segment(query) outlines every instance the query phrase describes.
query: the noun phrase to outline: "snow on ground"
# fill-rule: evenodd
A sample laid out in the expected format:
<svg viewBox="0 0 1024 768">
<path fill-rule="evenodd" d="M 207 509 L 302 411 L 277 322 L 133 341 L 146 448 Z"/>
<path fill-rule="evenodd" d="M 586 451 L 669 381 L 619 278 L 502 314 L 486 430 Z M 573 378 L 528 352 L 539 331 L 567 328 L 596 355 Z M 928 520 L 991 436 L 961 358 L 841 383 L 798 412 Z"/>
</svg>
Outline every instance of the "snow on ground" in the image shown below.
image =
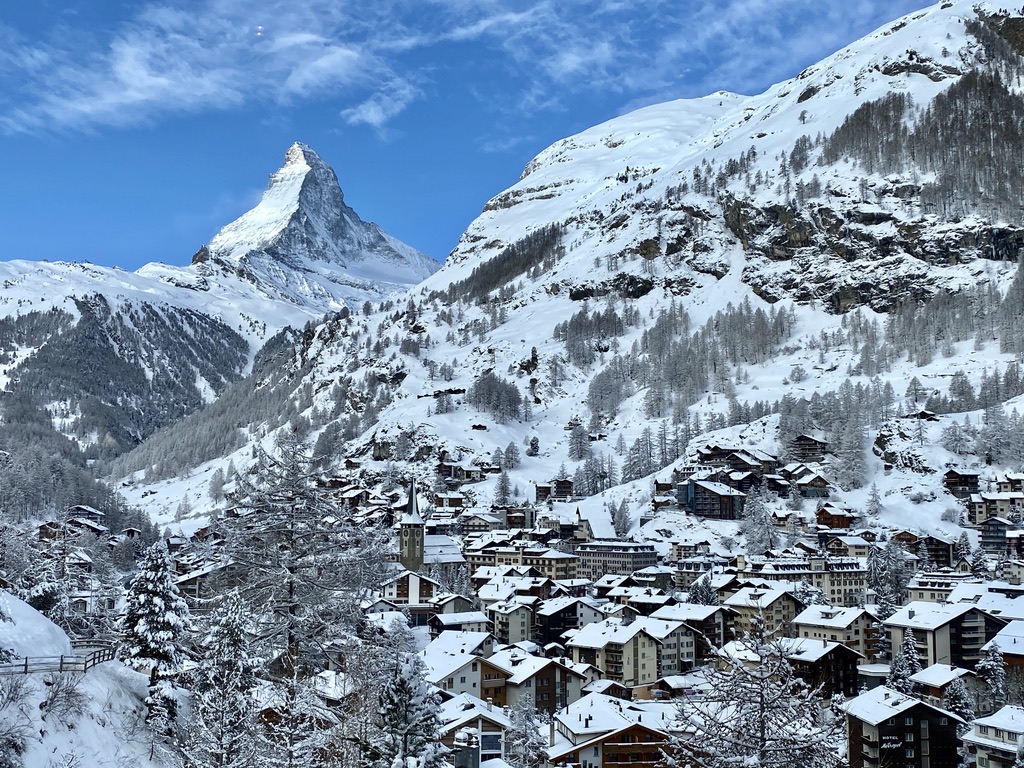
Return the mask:
<svg viewBox="0 0 1024 768">
<path fill-rule="evenodd" d="M 16 727 L 24 739 L 23 765 L 33 768 L 76 765 L 94 768 L 155 768 L 165 763 L 150 758 L 150 743 L 146 738 L 144 701 L 148 683 L 147 676 L 129 669 L 116 660 L 97 665 L 84 674 L 65 673 L 66 679 L 75 681 L 83 702 L 76 712 L 47 704 L 57 673 L 10 676 L 0 679 L 0 685 L 13 682 L 24 686 L 19 702 L 0 710 L 0 719 Z M 48 619 L 8 592 L 0 591 L 0 611 L 9 615 L 12 620 L 0 623 L 0 648 L 13 649 L 18 657 L 56 657 L 73 653 L 67 635 Z"/>
</svg>

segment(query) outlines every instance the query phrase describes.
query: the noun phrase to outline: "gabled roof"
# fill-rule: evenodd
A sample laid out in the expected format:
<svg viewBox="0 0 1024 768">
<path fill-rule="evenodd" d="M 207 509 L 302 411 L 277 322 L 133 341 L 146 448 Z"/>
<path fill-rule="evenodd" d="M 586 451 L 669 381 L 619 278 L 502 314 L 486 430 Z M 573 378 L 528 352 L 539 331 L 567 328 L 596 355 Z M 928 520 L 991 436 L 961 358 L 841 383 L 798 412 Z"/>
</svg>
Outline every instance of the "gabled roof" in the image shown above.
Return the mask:
<svg viewBox="0 0 1024 768">
<path fill-rule="evenodd" d="M 843 707 L 849 715 L 871 725 L 875 725 L 908 711 L 916 707 L 924 707 L 961 723 L 965 722 L 954 714 L 915 698 L 910 697 L 884 686 L 879 686 L 848 701 Z"/>
</svg>

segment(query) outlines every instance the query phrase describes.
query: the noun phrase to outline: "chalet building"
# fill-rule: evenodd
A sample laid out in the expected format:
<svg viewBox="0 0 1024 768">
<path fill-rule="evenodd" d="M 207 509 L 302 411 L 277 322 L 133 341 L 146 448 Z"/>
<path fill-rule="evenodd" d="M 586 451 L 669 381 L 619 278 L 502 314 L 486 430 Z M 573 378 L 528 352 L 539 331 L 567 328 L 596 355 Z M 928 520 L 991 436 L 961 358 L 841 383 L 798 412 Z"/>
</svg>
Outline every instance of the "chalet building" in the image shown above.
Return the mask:
<svg viewBox="0 0 1024 768">
<path fill-rule="evenodd" d="M 680 622 L 690 629 L 695 639 L 694 652 L 694 663 L 697 664 L 713 656 L 732 637 L 735 612 L 726 606 L 719 605 L 709 606 L 684 603 L 677 604 L 659 609 L 652 614 L 651 619 Z"/>
<path fill-rule="evenodd" d="M 755 619 L 764 618 L 768 631 L 777 630 L 781 636 L 788 637 L 794 636 L 793 620 L 803 607 L 788 590 L 746 587 L 741 589 L 722 603 L 735 611 L 734 629 L 737 636 L 752 631 Z"/>
<path fill-rule="evenodd" d="M 879 686 L 856 697 L 845 704 L 848 738 L 848 759 L 850 768 L 883 768 L 887 766 L 897 766 L 909 768 L 957 768 L 960 762 L 956 726 L 964 724 L 960 718 L 945 710 L 883 686 Z"/>
<path fill-rule="evenodd" d="M 588 624 L 603 620 L 604 616 L 598 608 L 596 601 L 588 597 L 578 597 L 564 596 L 545 600 L 536 607 L 534 614 L 534 640 L 542 646 L 562 641 L 562 636 L 567 630 L 578 629 Z"/>
<path fill-rule="evenodd" d="M 493 632 L 499 644 L 507 645 L 531 640 L 533 636 L 533 609 L 527 604 L 514 600 L 508 600 L 488 605 L 485 610 L 487 616 L 493 624 Z"/>
<path fill-rule="evenodd" d="M 997 516 L 992 516 L 986 518 L 977 525 L 980 535 L 980 546 L 986 552 L 998 555 L 1011 551 L 1011 539 L 1016 537 L 1010 536 L 1014 532 L 1020 531 L 1022 527 L 1020 523 L 1016 523 L 1005 517 Z M 1016 542 L 1013 542 L 1014 548 L 1016 548 Z"/>
<path fill-rule="evenodd" d="M 828 449 L 828 445 L 827 441 L 819 439 L 813 436 L 805 434 L 801 434 L 792 441 L 791 448 L 792 453 L 797 460 L 804 463 L 815 462 L 821 462 Z"/>
<path fill-rule="evenodd" d="M 656 564 L 658 560 L 657 552 L 653 544 L 613 540 L 597 540 L 577 545 L 575 551 L 578 561 L 578 577 L 596 580 L 606 574 L 629 574 Z"/>
<path fill-rule="evenodd" d="M 1005 493 L 1024 493 L 1024 473 L 1008 473 L 1001 477 L 997 478 L 996 483 L 997 491 Z"/>
<path fill-rule="evenodd" d="M 962 737 L 970 754 L 975 756 L 977 768 L 1000 768 L 1016 765 L 1020 740 L 1024 737 L 1024 708 L 1007 705 L 990 716 L 977 718 L 972 724 L 972 729 Z"/>
<path fill-rule="evenodd" d="M 712 572 L 721 573 L 730 564 L 730 560 L 724 556 L 714 555 L 703 555 L 676 560 L 675 569 L 674 585 L 676 589 L 687 590 L 698 579 Z"/>
<path fill-rule="evenodd" d="M 923 554 L 920 548 L 924 547 L 927 554 L 927 558 L 935 568 L 943 568 L 952 566 L 956 543 L 953 539 L 928 533 L 919 539 L 917 551 L 920 558 Z"/>
<path fill-rule="evenodd" d="M 825 527 L 832 530 L 849 529 L 853 526 L 856 521 L 856 516 L 853 511 L 832 502 L 826 502 L 818 507 L 815 513 L 815 520 L 817 525 Z"/>
<path fill-rule="evenodd" d="M 996 634 L 994 638 L 981 649 L 986 652 L 994 646 L 998 647 L 1008 670 L 1013 670 L 1018 673 L 1024 671 L 1024 620 L 1012 620 Z"/>
<path fill-rule="evenodd" d="M 792 482 L 792 485 L 803 498 L 814 499 L 828 498 L 831 491 L 831 485 L 820 473 L 809 473 Z"/>
<path fill-rule="evenodd" d="M 408 611 L 412 626 L 426 626 L 429 618 L 434 613 L 431 600 L 442 591 L 440 583 L 430 578 L 404 568 L 382 584 L 382 598 Z"/>
<path fill-rule="evenodd" d="M 908 598 L 912 600 L 935 603 L 949 602 L 950 595 L 957 586 L 965 581 L 974 578 L 970 571 L 959 573 L 949 569 L 944 569 L 940 572 L 918 573 L 909 581 L 907 589 Z"/>
<path fill-rule="evenodd" d="M 433 502 L 436 509 L 461 509 L 465 507 L 466 503 L 466 498 L 464 494 L 453 492 L 435 493 L 433 497 Z"/>
<path fill-rule="evenodd" d="M 505 681 L 506 690 L 505 705 L 514 708 L 524 696 L 530 695 L 537 709 L 550 715 L 580 699 L 583 687 L 588 682 L 585 676 L 571 666 L 557 659 L 534 656 L 516 648 L 496 652 L 487 660 L 492 664 L 505 670 L 507 674 Z"/>
<path fill-rule="evenodd" d="M 710 443 L 697 448 L 696 452 L 698 464 L 710 467 L 725 467 L 729 466 L 730 457 L 738 450 L 735 446 L 722 445 Z"/>
<path fill-rule="evenodd" d="M 821 697 L 826 698 L 838 693 L 848 696 L 856 693 L 858 685 L 857 670 L 858 664 L 863 658 L 861 654 L 838 642 L 791 637 L 778 640 L 795 675 L 806 683 L 811 690 L 816 691 Z M 746 644 L 734 641 L 724 645 L 719 654 L 727 657 L 737 654 L 733 660 L 755 669 L 762 663 L 756 652 Z"/>
<path fill-rule="evenodd" d="M 983 655 L 982 647 L 1009 622 L 983 611 L 972 603 L 939 604 L 914 601 L 909 603 L 883 622 L 890 648 L 898 648 L 902 645 L 905 634 L 912 633 L 923 666 L 946 664 L 972 670 Z"/>
<path fill-rule="evenodd" d="M 812 605 L 801 611 L 793 620 L 794 634 L 798 637 L 812 640 L 838 642 L 859 653 L 867 662 L 874 662 L 878 654 L 874 626 L 878 621 L 877 617 L 867 610 L 859 607 L 848 607 L 844 608 L 816 605 Z"/>
<path fill-rule="evenodd" d="M 438 714 L 441 725 L 441 743 L 450 748 L 454 747 L 456 734 L 463 729 L 472 729 L 478 735 L 481 761 L 498 760 L 504 756 L 504 735 L 511 727 L 511 720 L 503 708 L 471 694 L 463 693 L 455 696 L 441 704 Z"/>
<path fill-rule="evenodd" d="M 824 548 L 829 555 L 835 557 L 867 557 L 874 545 L 861 536 L 857 535 L 837 535 L 830 530 L 819 534 L 819 539 L 824 538 L 826 542 Z"/>
<path fill-rule="evenodd" d="M 742 492 L 723 483 L 713 481 L 690 478 L 677 485 L 677 499 L 681 508 L 693 515 L 717 519 L 735 520 L 741 518 L 746 495 Z"/>
<path fill-rule="evenodd" d="M 467 611 L 456 613 L 435 613 L 428 618 L 427 623 L 430 629 L 430 635 L 432 639 L 436 638 L 441 632 L 446 631 L 492 632 L 492 622 L 484 611 Z"/>
<path fill-rule="evenodd" d="M 913 675 L 908 679 L 914 686 L 914 692 L 917 697 L 937 706 L 941 706 L 948 689 L 955 680 L 961 680 L 970 692 L 974 692 L 976 697 L 980 694 L 979 685 L 975 674 L 968 670 L 951 665 L 943 664 L 937 664 L 924 668 Z"/>
<path fill-rule="evenodd" d="M 618 682 L 627 687 L 650 686 L 661 676 L 680 673 L 692 668 L 695 656 L 695 644 L 692 630 L 682 622 L 662 619 L 627 617 L 626 621 L 613 618 L 585 626 L 573 635 L 566 645 L 575 662 L 593 665 L 602 671 L 604 678 Z"/>
<path fill-rule="evenodd" d="M 549 751 L 551 765 L 577 765 L 589 768 L 610 768 L 629 765 L 645 768 L 663 764 L 664 757 L 661 749 L 667 745 L 667 736 L 665 731 L 655 729 L 638 722 L 598 736 L 580 744 L 574 744 Z"/>
<path fill-rule="evenodd" d="M 942 479 L 943 485 L 950 494 L 957 498 L 966 499 L 980 491 L 980 473 L 954 469 L 949 470 L 943 474 Z M 1024 490 L 1023 488 L 1016 490 Z"/>
</svg>

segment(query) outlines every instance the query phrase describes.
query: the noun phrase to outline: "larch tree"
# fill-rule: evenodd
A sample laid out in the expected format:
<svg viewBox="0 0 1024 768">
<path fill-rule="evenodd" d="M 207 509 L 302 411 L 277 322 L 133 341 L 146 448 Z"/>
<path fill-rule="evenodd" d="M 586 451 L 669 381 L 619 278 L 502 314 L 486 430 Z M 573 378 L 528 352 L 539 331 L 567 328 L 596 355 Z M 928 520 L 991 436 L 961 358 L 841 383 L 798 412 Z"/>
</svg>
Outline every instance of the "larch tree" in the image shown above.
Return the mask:
<svg viewBox="0 0 1024 768">
<path fill-rule="evenodd" d="M 665 765 L 671 768 L 733 768 L 737 766 L 757 766 L 761 768 L 788 768 L 795 765 L 829 768 L 841 765 L 837 744 L 841 724 L 823 709 L 816 692 L 797 677 L 787 659 L 787 647 L 765 631 L 763 620 L 754 619 L 753 630 L 735 642 L 739 653 L 722 656 L 723 665 L 705 667 L 706 684 L 700 696 L 682 698 L 676 723 L 664 749 Z M 756 666 L 748 665 L 740 658 L 752 654 L 760 660 Z"/>
</svg>

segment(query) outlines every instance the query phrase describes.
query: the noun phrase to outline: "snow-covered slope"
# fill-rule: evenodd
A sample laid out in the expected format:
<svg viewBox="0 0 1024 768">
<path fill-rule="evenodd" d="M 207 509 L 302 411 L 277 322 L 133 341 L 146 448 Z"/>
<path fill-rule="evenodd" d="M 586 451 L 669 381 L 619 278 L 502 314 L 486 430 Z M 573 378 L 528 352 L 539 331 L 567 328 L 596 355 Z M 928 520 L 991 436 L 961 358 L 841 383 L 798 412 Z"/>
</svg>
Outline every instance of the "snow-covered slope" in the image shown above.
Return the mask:
<svg viewBox="0 0 1024 768">
<path fill-rule="evenodd" d="M 569 456 L 570 424 L 581 421 L 595 437 L 592 452 L 623 473 L 634 443 L 650 432 L 725 419 L 730 409 L 859 388 L 861 393 L 891 388 L 888 415 L 904 408 L 903 392 L 914 375 L 931 391 L 944 393 L 952 373 L 963 372 L 977 388 L 984 373 L 1011 364 L 1014 353 L 1000 351 L 991 334 L 952 339 L 928 359 L 904 348 L 875 373 L 862 339 L 847 331 L 853 321 L 883 337 L 887 310 L 902 302 L 991 281 L 993 296 L 1006 289 L 1016 266 L 1006 255 L 1020 239 L 1019 227 L 983 217 L 924 212 L 920 192 L 925 174 L 883 175 L 847 158 L 819 164 L 818 134 L 829 135 L 863 105 L 893 93 L 910 93 L 916 106 L 905 118 L 912 124 L 936 97 L 994 60 L 986 44 L 968 30 L 977 14 L 970 2 L 943 3 L 895 22 L 757 97 L 723 93 L 648 107 L 565 139 L 540 153 L 516 184 L 487 203 L 442 269 L 380 312 L 357 318 L 334 318 L 303 338 L 279 362 L 295 385 L 279 410 L 304 402 L 312 439 L 321 439 L 324 455 L 353 457 L 370 483 L 389 473 L 412 472 L 428 482 L 442 450 L 457 459 L 485 461 L 512 442 L 522 452 L 535 437 L 540 449 L 509 472 L 522 500 L 532 498 L 532 483 L 589 468 Z M 936 475 L 899 469 L 883 476 L 883 459 L 866 451 L 875 433 L 866 435 L 865 458 L 893 516 L 936 530 L 947 504 Z M 200 515 L 211 506 L 206 480 L 228 458 L 201 466 L 191 477 L 127 490 L 133 502 L 146 498 L 167 522 L 183 496 Z M 636 511 L 651 503 L 649 475 L 572 504 L 561 512 L 590 516 L 597 531 L 610 535 L 606 502 L 627 499 Z M 470 402 L 474 385 L 490 374 L 512 383 L 531 411 L 503 419 Z M 768 355 L 740 351 L 725 365 L 725 347 L 741 346 L 771 314 L 785 328 Z M 744 444 L 777 451 L 776 418 L 722 432 Z M 935 470 L 957 459 L 938 446 L 939 432 L 957 415 L 928 428 L 925 464 Z M 714 317 L 728 307 L 747 307 L 747 325 L 726 341 Z M 580 343 L 583 325 L 599 311 L 630 317 L 621 329 L 601 329 Z M 701 340 L 671 371 L 660 365 L 688 336 L 700 332 Z M 653 342 L 657 321 L 683 309 L 689 319 Z M 797 172 L 789 161 L 800 137 L 810 136 L 810 156 Z M 592 392 L 618 387 L 616 406 L 596 412 Z M 496 490 L 493 481 L 470 489 L 485 508 Z M 576 363 L 569 347 L 586 346 L 592 359 Z M 701 381 L 685 393 L 677 384 L 690 376 Z M 248 448 L 232 455 L 236 466 L 247 464 Z M 913 493 L 932 500 L 922 507 L 905 500 Z M 862 504 L 867 490 L 851 491 L 850 503 Z M 818 177 L 818 192 L 796 195 Z"/>
<path fill-rule="evenodd" d="M 622 116 L 553 144 L 528 164 L 519 182 L 492 199 L 466 232 L 441 271 L 427 282 L 432 288 L 449 284 L 546 223 L 564 224 L 566 253 L 558 262 L 595 285 L 613 276 L 617 259 L 641 254 L 653 275 L 683 277 L 700 284 L 733 271 L 771 302 L 785 296 L 822 301 L 834 311 L 865 303 L 882 308 L 907 295 L 927 296 L 939 285 L 955 288 L 974 282 L 978 270 L 959 265 L 983 255 L 1014 259 L 1024 240 L 1018 227 L 976 216 L 933 215 L 921 201 L 921 185 L 936 179 L 909 166 L 904 174 L 874 173 L 850 159 L 821 164 L 821 145 L 859 106 L 896 94 L 909 94 L 918 111 L 993 56 L 965 26 L 979 16 L 973 0 L 943 3 L 898 20 L 759 95 L 748 97 L 723 92 L 700 98 L 656 105 Z M 794 148 L 803 136 L 809 143 L 798 170 Z"/>
</svg>

